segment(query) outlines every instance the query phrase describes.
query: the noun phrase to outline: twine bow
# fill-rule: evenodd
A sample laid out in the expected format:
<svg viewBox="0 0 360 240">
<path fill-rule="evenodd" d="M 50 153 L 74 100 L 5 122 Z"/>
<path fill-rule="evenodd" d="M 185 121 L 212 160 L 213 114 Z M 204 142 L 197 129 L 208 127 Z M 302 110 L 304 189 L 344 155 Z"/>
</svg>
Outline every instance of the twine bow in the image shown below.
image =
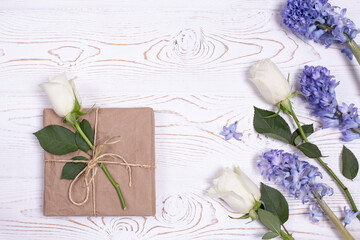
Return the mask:
<svg viewBox="0 0 360 240">
<path fill-rule="evenodd" d="M 121 142 L 121 136 L 115 136 L 110 138 L 101 144 L 96 145 L 96 141 L 98 120 L 98 113 L 99 109 L 96 108 L 95 118 L 94 135 L 94 139 L 93 154 L 92 159 L 88 160 L 77 160 L 59 159 L 45 160 L 45 162 L 63 162 L 86 163 L 86 167 L 80 172 L 77 175 L 72 181 L 69 187 L 68 194 L 70 202 L 75 205 L 80 206 L 84 205 L 89 199 L 90 185 L 92 185 L 93 205 L 93 212 L 96 217 L 96 203 L 95 178 L 100 163 L 121 165 L 126 166 L 128 172 L 129 180 L 129 188 L 132 184 L 132 171 L 131 167 L 138 167 L 149 168 L 154 167 L 150 165 L 134 164 L 128 163 L 124 157 L 118 154 L 112 153 L 101 153 L 102 148 L 107 145 L 112 145 Z M 73 186 L 84 173 L 84 179 L 86 190 L 86 196 L 82 201 L 78 202 L 75 201 L 72 196 L 73 192 Z M 106 160 L 105 157 L 110 157 L 116 160 L 121 160 L 119 161 L 114 161 Z"/>
</svg>

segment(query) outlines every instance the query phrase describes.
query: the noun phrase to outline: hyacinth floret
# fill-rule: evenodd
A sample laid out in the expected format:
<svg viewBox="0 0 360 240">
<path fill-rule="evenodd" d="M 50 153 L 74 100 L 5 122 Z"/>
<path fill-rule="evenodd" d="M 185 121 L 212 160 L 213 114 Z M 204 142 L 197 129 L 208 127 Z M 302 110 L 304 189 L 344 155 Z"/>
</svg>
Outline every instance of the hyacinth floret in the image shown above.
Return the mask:
<svg viewBox="0 0 360 240">
<path fill-rule="evenodd" d="M 360 211 L 355 212 L 351 209 L 346 209 L 346 205 L 344 208 L 345 217 L 344 221 L 344 225 L 346 226 L 350 224 L 354 218 L 356 218 L 359 213 L 360 215 Z"/>
<path fill-rule="evenodd" d="M 315 197 L 312 192 L 317 191 L 322 197 L 333 194 L 333 189 L 325 184 L 317 182 L 317 177 L 322 178 L 322 175 L 317 167 L 314 166 L 305 161 L 300 161 L 297 155 L 284 152 L 283 150 L 276 150 L 274 149 L 264 153 L 257 162 L 257 165 L 262 175 L 266 177 L 269 181 L 273 180 L 277 184 L 281 184 L 292 195 L 297 199 L 301 199 L 303 204 L 308 203 L 310 204 L 309 211 L 314 222 L 318 221 L 317 217 L 322 216 L 323 214 L 315 201 Z"/>
<path fill-rule="evenodd" d="M 309 102 L 312 112 L 323 119 L 325 128 L 332 127 L 336 127 L 340 125 L 340 120 L 336 114 L 337 110 L 338 103 L 337 102 L 335 88 L 340 84 L 335 80 L 334 76 L 330 75 L 330 72 L 327 68 L 320 66 L 315 67 L 311 66 L 305 66 L 304 70 L 300 75 L 300 81 L 301 91 L 306 97 Z"/>
<path fill-rule="evenodd" d="M 220 132 L 220 135 L 224 136 L 225 140 L 227 141 L 231 139 L 231 138 L 235 138 L 236 140 L 241 141 L 241 137 L 244 135 L 238 132 L 237 131 L 237 122 L 233 123 L 229 126 L 230 127 L 223 126 L 223 131 Z"/>
<path fill-rule="evenodd" d="M 351 60 L 353 56 L 351 52 L 345 43 L 355 38 L 358 32 L 358 30 L 353 21 L 345 17 L 346 12 L 345 8 L 338 11 L 340 8 L 332 5 L 326 0 L 288 0 L 281 13 L 281 16 L 285 25 L 289 27 L 292 31 L 303 36 L 308 39 L 324 44 L 328 47 L 335 42 L 343 45 L 343 51 Z"/>
<path fill-rule="evenodd" d="M 301 91 L 308 101 L 313 114 L 314 114 L 322 119 L 324 123 L 324 128 L 335 127 L 339 127 L 343 134 L 343 141 L 351 141 L 360 138 L 359 127 L 360 129 L 360 118 L 358 114 L 358 108 L 353 104 L 347 105 L 346 103 L 342 103 L 342 105 L 338 105 L 335 89 L 339 84 L 327 68 L 320 66 L 315 67 L 313 66 L 306 66 L 300 76 L 300 81 Z"/>
</svg>

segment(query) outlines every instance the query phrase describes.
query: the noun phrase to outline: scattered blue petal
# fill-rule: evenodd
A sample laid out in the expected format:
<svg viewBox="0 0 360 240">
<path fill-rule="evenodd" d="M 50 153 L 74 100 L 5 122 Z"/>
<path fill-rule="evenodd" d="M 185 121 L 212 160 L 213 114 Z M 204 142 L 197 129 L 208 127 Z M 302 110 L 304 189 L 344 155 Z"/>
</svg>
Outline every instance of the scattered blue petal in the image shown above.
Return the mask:
<svg viewBox="0 0 360 240">
<path fill-rule="evenodd" d="M 241 139 L 243 135 L 243 134 L 235 132 L 234 134 L 233 132 L 233 136 L 236 140 L 241 141 Z"/>
<path fill-rule="evenodd" d="M 323 198 L 325 195 L 331 196 L 333 193 L 333 189 L 325 184 L 321 183 L 317 183 L 317 177 L 322 178 L 322 175 L 317 167 L 314 166 L 305 161 L 300 161 L 295 154 L 286 153 L 281 150 L 273 150 L 275 149 L 265 152 L 257 162 L 257 165 L 262 175 L 266 177 L 269 181 L 272 180 L 277 184 L 281 184 L 292 195 L 297 199 L 301 199 L 303 204 L 308 203 L 310 204 L 309 211 L 310 212 L 312 221 L 317 222 L 319 217 L 324 215 L 317 204 L 312 191 L 316 191 L 320 193 Z"/>
<path fill-rule="evenodd" d="M 346 226 L 350 224 L 353 219 L 357 217 L 358 214 L 360 214 L 360 211 L 356 212 L 355 212 L 350 209 L 347 210 L 345 205 L 344 210 L 345 214 L 344 225 Z"/>
<path fill-rule="evenodd" d="M 226 141 L 231 140 L 229 139 L 233 138 L 233 133 L 230 133 L 226 135 L 225 138 Z"/>
<path fill-rule="evenodd" d="M 236 122 L 232 124 L 229 126 L 230 133 L 231 132 L 236 132 L 237 127 L 237 123 Z"/>
<path fill-rule="evenodd" d="M 225 126 L 224 125 L 223 130 L 224 131 L 220 132 L 221 135 L 225 136 L 229 134 L 230 132 L 230 130 Z"/>
<path fill-rule="evenodd" d="M 243 134 L 236 132 L 237 128 L 237 122 L 234 123 L 229 126 L 230 127 L 223 126 L 223 130 L 224 131 L 220 132 L 220 135 L 224 136 L 225 140 L 227 141 L 231 139 L 231 138 L 235 138 L 236 140 L 241 141 L 241 136 L 242 138 Z"/>
</svg>

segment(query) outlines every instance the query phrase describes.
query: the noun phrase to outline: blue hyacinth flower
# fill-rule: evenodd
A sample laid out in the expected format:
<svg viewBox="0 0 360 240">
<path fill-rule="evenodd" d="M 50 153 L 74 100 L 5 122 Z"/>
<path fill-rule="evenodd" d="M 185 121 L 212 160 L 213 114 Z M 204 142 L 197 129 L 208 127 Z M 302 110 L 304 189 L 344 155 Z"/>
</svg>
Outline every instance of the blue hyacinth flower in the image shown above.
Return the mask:
<svg viewBox="0 0 360 240">
<path fill-rule="evenodd" d="M 331 196 L 333 193 L 333 189 L 325 184 L 317 182 L 317 178 L 323 178 L 318 168 L 305 161 L 300 161 L 295 154 L 286 153 L 282 150 L 277 150 L 273 149 L 263 154 L 257 162 L 257 165 L 262 175 L 270 181 L 272 180 L 275 184 L 280 184 L 292 195 L 297 199 L 301 199 L 303 204 L 308 203 L 309 207 L 308 209 L 311 216 L 311 220 L 314 222 L 318 222 L 318 217 L 323 216 L 324 214 L 319 207 L 312 192 L 315 191 L 319 193 L 322 197 L 327 196 Z"/>
<path fill-rule="evenodd" d="M 344 210 L 345 214 L 344 225 L 346 226 L 350 224 L 353 219 L 357 217 L 358 214 L 360 214 L 360 211 L 356 212 L 355 212 L 350 209 L 347 210 L 345 205 Z"/>
<path fill-rule="evenodd" d="M 314 66 L 306 66 L 300 76 L 300 81 L 301 91 L 308 101 L 313 114 L 321 118 L 325 128 L 334 127 L 339 127 L 343 135 L 343 141 L 348 142 L 360 138 L 360 118 L 358 114 L 358 108 L 356 108 L 354 104 L 349 104 L 343 103 L 339 106 L 336 96 L 335 88 L 339 85 L 334 76 L 331 75 L 329 70 L 322 66 L 312 67 Z"/>
<path fill-rule="evenodd" d="M 326 0 L 288 0 L 281 13 L 281 16 L 284 24 L 290 28 L 293 32 L 301 35 L 307 39 L 312 40 L 325 45 L 328 47 L 334 43 L 342 45 L 343 51 L 351 60 L 353 56 L 352 52 L 357 46 L 355 48 L 349 49 L 347 43 L 353 40 L 359 32 L 353 21 L 345 17 L 346 9 L 342 9 L 338 12 L 339 7 L 333 6 Z"/>
<path fill-rule="evenodd" d="M 236 140 L 241 141 L 241 136 L 242 138 L 243 134 L 236 132 L 237 128 L 237 122 L 234 123 L 229 126 L 230 127 L 223 126 L 223 130 L 224 131 L 220 132 L 220 135 L 224 136 L 225 140 L 227 141 L 231 139 L 231 138 L 235 138 Z"/>
</svg>

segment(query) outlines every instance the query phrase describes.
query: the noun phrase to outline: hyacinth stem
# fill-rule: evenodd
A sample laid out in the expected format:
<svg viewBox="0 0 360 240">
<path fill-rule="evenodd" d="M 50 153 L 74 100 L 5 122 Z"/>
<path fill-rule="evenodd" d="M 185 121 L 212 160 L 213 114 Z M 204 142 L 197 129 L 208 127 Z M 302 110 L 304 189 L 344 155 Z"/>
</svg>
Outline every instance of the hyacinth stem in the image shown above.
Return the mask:
<svg viewBox="0 0 360 240">
<path fill-rule="evenodd" d="M 120 200 L 123 210 L 126 210 L 127 207 L 123 196 L 119 185 L 113 178 L 110 173 L 106 167 L 103 163 L 99 163 L 99 165 L 104 172 L 107 177 L 116 190 Z M 73 126 L 79 133 L 92 150 L 94 150 L 94 146 L 82 130 L 77 121 Z"/>
<path fill-rule="evenodd" d="M 329 218 L 338 230 L 342 236 L 345 240 L 354 240 L 354 238 L 347 230 L 343 225 L 341 222 L 330 208 L 326 203 L 321 197 L 318 192 L 314 191 L 312 191 L 312 192 L 315 197 L 317 202 L 323 211 Z"/>
<path fill-rule="evenodd" d="M 359 128 L 355 129 L 353 128 L 350 130 L 356 131 L 354 132 L 360 133 L 360 129 Z"/>
<path fill-rule="evenodd" d="M 356 42 L 352 39 L 351 40 L 348 36 L 349 41 L 346 42 L 347 47 L 350 49 L 356 59 L 359 64 L 360 64 L 360 49 Z"/>
<path fill-rule="evenodd" d="M 323 167 L 327 172 L 337 183 L 342 189 L 346 195 L 348 199 L 353 211 L 357 213 L 358 209 L 353 199 L 353 198 L 348 189 L 343 183 L 325 162 L 319 157 L 315 159 L 323 166 Z M 286 110 L 286 113 L 290 114 L 294 120 L 298 128 L 303 139 L 306 143 L 310 143 L 309 142 L 305 133 L 303 130 L 301 125 L 294 111 L 293 110 L 290 100 L 286 99 L 281 103 L 283 108 Z M 356 216 L 360 221 L 360 214 Z"/>
<path fill-rule="evenodd" d="M 344 37 L 345 35 L 348 40 L 345 44 L 347 45 L 347 46 L 351 51 L 355 57 L 357 61 L 359 64 L 360 66 L 360 49 L 356 42 L 352 39 L 351 39 L 349 35 L 344 33 Z M 315 23 L 317 27 L 318 27 L 330 33 L 331 33 L 333 29 L 329 26 L 325 24 Z"/>
</svg>

